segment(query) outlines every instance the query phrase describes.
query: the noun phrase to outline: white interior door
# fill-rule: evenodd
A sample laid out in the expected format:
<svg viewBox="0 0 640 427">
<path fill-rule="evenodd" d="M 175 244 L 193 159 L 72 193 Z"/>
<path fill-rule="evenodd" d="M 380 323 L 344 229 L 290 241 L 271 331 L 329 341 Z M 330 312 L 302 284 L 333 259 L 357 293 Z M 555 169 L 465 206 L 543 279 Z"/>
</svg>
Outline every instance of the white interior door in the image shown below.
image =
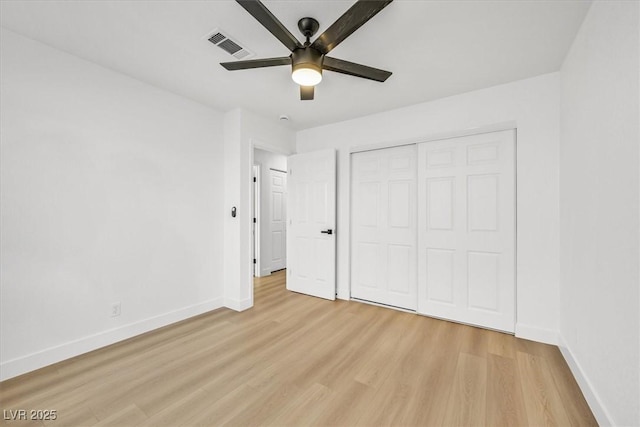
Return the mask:
<svg viewBox="0 0 640 427">
<path fill-rule="evenodd" d="M 429 315 L 514 333 L 515 323 L 515 131 L 509 130 L 418 144 L 418 257 L 418 312 Z"/>
<path fill-rule="evenodd" d="M 288 175 L 287 204 L 288 208 L 287 235 L 287 289 L 297 292 L 333 300 L 335 299 L 335 258 L 336 242 L 335 238 L 336 176 L 336 150 L 330 149 L 295 155 L 288 158 Z"/>
<path fill-rule="evenodd" d="M 410 145 L 352 154 L 352 194 L 352 240 L 351 297 L 416 311 L 417 304 L 416 225 L 416 145 Z"/>
<path fill-rule="evenodd" d="M 286 190 L 287 174 L 282 171 L 270 169 L 270 217 L 271 249 L 271 270 L 272 272 L 286 268 Z"/>
</svg>

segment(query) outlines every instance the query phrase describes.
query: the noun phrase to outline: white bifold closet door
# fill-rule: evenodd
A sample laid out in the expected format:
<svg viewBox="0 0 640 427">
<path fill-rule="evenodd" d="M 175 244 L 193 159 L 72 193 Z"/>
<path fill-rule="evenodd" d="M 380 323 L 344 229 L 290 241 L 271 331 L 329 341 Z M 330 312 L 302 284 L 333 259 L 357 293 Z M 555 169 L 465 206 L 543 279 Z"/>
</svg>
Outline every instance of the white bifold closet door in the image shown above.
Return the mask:
<svg viewBox="0 0 640 427">
<path fill-rule="evenodd" d="M 515 321 L 515 131 L 510 130 L 418 144 L 418 313 L 514 333 Z"/>
<path fill-rule="evenodd" d="M 416 145 L 398 147 L 357 153 L 352 154 L 352 188 L 351 297 L 364 300 L 412 310 L 417 309 L 416 222 Z"/>
</svg>

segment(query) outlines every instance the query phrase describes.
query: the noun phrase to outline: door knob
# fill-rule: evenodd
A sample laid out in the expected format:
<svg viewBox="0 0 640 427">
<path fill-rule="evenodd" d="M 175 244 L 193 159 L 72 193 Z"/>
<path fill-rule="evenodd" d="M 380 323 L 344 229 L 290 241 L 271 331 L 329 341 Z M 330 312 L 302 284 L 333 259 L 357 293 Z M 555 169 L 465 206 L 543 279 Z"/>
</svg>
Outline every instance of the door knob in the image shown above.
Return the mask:
<svg viewBox="0 0 640 427">
<path fill-rule="evenodd" d="M 333 234 L 333 230 L 332 229 L 329 229 L 321 231 L 321 233 L 331 235 Z"/>
</svg>

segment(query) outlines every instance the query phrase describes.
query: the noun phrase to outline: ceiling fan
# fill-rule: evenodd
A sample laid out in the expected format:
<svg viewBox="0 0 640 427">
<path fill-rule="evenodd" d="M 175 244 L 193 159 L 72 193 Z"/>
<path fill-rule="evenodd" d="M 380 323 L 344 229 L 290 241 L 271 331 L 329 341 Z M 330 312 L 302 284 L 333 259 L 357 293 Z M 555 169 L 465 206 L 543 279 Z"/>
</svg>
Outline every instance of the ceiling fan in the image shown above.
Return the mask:
<svg viewBox="0 0 640 427">
<path fill-rule="evenodd" d="M 392 73 L 387 71 L 347 61 L 326 56 L 330 51 L 394 0 L 359 0 L 311 44 L 310 39 L 319 29 L 319 22 L 313 18 L 305 17 L 299 20 L 298 27 L 306 39 L 305 43 L 301 44 L 271 12 L 258 0 L 235 0 L 292 52 L 290 56 L 229 62 L 220 64 L 229 71 L 285 65 L 292 65 L 292 78 L 300 87 L 300 100 L 312 100 L 314 96 L 314 88 L 322 79 L 322 69 L 377 81 L 384 82 Z"/>
</svg>

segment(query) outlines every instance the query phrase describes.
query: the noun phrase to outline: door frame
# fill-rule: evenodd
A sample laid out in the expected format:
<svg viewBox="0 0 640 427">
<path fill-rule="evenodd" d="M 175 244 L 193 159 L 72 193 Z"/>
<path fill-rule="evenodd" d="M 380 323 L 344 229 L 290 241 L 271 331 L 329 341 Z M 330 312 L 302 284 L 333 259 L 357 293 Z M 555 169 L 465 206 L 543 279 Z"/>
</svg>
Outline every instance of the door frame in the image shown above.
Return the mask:
<svg viewBox="0 0 640 427">
<path fill-rule="evenodd" d="M 260 235 L 261 231 L 260 225 L 261 197 L 260 184 L 261 186 L 261 173 L 262 165 L 259 163 L 254 163 L 252 167 L 253 178 L 252 182 L 253 202 L 252 210 L 253 210 L 252 222 L 253 236 L 253 277 L 260 277 L 261 267 L 260 245 L 261 241 Z"/>
<path fill-rule="evenodd" d="M 276 154 L 282 155 L 287 157 L 296 153 L 281 148 L 275 145 L 256 138 L 249 138 L 249 156 L 248 163 L 242 163 L 248 166 L 251 165 L 251 173 L 253 173 L 253 165 L 260 165 L 260 173 L 257 178 L 260 185 L 260 175 L 262 172 L 262 164 L 255 161 L 254 150 L 258 149 Z M 252 307 L 254 300 L 253 296 L 254 292 L 253 279 L 253 273 L 250 277 L 243 275 L 246 285 L 242 286 L 249 295 L 249 299 L 245 305 L 239 311 Z M 262 264 L 260 254 L 260 248 L 258 244 L 256 266 L 252 263 L 251 252 L 245 261 L 245 256 L 241 257 L 241 263 L 246 262 L 245 266 L 249 266 L 249 271 L 254 271 L 255 268 L 260 274 Z M 242 223 L 241 226 L 245 231 L 241 234 L 247 237 L 243 237 L 243 242 L 245 238 L 249 237 L 251 241 L 251 245 L 255 244 L 251 235 L 252 225 L 252 218 L 250 220 Z M 249 196 L 251 197 L 253 191 L 254 185 L 253 179 L 249 179 L 242 187 L 249 190 Z M 260 218 L 259 215 L 257 219 L 258 226 L 256 231 L 260 230 L 259 226 Z M 260 214 L 260 207 L 257 206 L 258 214 Z M 250 235 L 243 234 L 248 232 Z"/>
</svg>

